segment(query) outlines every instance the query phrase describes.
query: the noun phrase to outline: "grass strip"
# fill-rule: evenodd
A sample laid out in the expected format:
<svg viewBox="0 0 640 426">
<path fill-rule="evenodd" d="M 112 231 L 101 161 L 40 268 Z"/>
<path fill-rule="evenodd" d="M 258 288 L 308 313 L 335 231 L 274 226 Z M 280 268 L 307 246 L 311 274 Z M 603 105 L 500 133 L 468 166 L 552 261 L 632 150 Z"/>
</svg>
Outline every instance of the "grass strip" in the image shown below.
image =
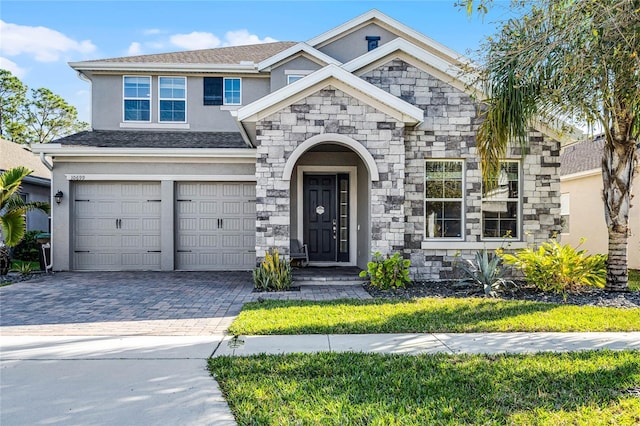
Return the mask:
<svg viewBox="0 0 640 426">
<path fill-rule="evenodd" d="M 411 300 L 395 301 L 386 299 L 360 300 L 345 299 L 333 301 L 268 301 L 247 303 L 229 329 L 229 333 L 234 335 L 309 334 L 332 334 L 450 332 L 553 332 L 640 331 L 640 309 L 630 309 L 567 305 L 547 303 L 473 298 L 419 298 Z"/>
<path fill-rule="evenodd" d="M 220 357 L 209 360 L 209 370 L 218 382 L 239 425 L 403 425 L 504 424 L 551 425 L 569 424 L 600 425 L 640 425 L 640 398 L 632 393 L 640 384 L 640 351 L 591 351 L 559 354 L 549 353 L 530 355 L 422 355 L 418 356 L 345 353 L 262 355 L 247 357 Z"/>
</svg>

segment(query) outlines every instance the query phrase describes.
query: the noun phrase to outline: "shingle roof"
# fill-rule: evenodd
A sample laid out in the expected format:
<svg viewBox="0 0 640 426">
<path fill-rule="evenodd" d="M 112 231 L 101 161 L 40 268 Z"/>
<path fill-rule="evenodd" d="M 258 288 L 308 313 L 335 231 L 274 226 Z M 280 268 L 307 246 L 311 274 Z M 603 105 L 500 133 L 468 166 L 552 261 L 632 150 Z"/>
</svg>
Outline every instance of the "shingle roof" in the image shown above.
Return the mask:
<svg viewBox="0 0 640 426">
<path fill-rule="evenodd" d="M 80 132 L 57 140 L 54 142 L 64 145 L 116 148 L 248 148 L 239 132 L 203 132 L 181 131 L 145 131 L 123 130 L 95 130 Z"/>
<path fill-rule="evenodd" d="M 31 176 L 51 179 L 51 173 L 42 163 L 38 157 L 29 150 L 27 146 L 2 139 L 0 139 L 0 170 L 7 170 L 19 166 L 23 166 L 35 171 L 31 175 Z"/>
<path fill-rule="evenodd" d="M 585 141 L 566 147 L 561 154 L 560 158 L 561 168 L 561 176 L 597 169 L 601 169 L 604 145 L 604 140 L 601 136 L 593 140 Z"/>
<path fill-rule="evenodd" d="M 282 51 L 298 43 L 295 42 L 288 42 L 278 42 L 207 49 L 135 56 L 121 57 L 98 60 L 88 62 L 139 63 L 159 63 L 182 64 L 239 64 L 243 61 L 249 61 L 257 63 Z"/>
</svg>

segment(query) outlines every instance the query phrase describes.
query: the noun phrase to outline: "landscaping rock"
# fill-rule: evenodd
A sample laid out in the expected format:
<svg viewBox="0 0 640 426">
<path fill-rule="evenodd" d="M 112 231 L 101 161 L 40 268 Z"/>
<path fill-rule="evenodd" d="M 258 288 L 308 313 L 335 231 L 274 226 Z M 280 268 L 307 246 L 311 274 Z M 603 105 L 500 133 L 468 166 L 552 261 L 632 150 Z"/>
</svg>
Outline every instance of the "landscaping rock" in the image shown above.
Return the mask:
<svg viewBox="0 0 640 426">
<path fill-rule="evenodd" d="M 640 291 L 618 292 L 610 292 L 599 289 L 587 288 L 580 292 L 567 293 L 565 302 L 562 294 L 548 293 L 543 292 L 533 287 L 520 284 L 516 290 L 502 293 L 497 299 L 510 300 L 523 300 L 540 302 L 561 303 L 583 306 L 593 306 L 627 308 L 640 308 Z M 410 284 L 405 288 L 385 290 L 380 290 L 367 284 L 363 287 L 372 297 L 383 298 L 407 299 L 425 297 L 485 297 L 484 293 L 476 287 L 460 287 L 457 281 L 440 281 L 438 282 L 415 282 Z"/>
</svg>

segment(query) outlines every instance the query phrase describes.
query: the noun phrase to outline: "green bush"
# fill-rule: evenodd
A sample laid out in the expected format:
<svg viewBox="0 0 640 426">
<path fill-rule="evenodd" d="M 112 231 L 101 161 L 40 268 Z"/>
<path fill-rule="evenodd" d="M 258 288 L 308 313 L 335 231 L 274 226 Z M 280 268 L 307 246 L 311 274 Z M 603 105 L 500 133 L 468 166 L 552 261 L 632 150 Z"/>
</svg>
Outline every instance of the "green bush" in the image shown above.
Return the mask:
<svg viewBox="0 0 640 426">
<path fill-rule="evenodd" d="M 533 284 L 541 290 L 565 294 L 569 291 L 575 291 L 584 286 L 604 287 L 606 280 L 606 255 L 587 255 L 585 250 L 579 250 L 568 245 L 561 245 L 555 239 L 542 244 L 537 250 L 530 248 L 519 250 L 514 254 L 503 254 L 504 262 L 522 271 L 528 283 Z"/>
<path fill-rule="evenodd" d="M 40 247 L 36 240 L 36 236 L 44 231 L 35 230 L 26 232 L 23 238 L 12 250 L 13 255 L 11 256 L 15 259 L 31 262 L 39 262 L 39 253 Z"/>
<path fill-rule="evenodd" d="M 463 271 L 465 277 L 462 281 L 469 281 L 483 288 L 485 296 L 495 296 L 500 292 L 510 287 L 516 287 L 514 282 L 504 278 L 506 271 L 502 266 L 502 258 L 498 255 L 494 253 L 490 253 L 485 249 L 476 252 L 474 260 L 467 259 L 457 266 Z"/>
<path fill-rule="evenodd" d="M 259 267 L 254 270 L 253 275 L 255 288 L 264 291 L 277 291 L 286 290 L 291 287 L 292 280 L 291 267 L 290 262 L 280 256 L 276 248 L 270 250 L 265 254 L 265 258 L 261 263 Z"/>
<path fill-rule="evenodd" d="M 397 251 L 393 256 L 387 255 L 385 259 L 378 251 L 373 254 L 373 260 L 367 264 L 368 270 L 359 272 L 360 277 L 365 277 L 369 276 L 371 285 L 384 290 L 391 288 L 401 288 L 405 287 L 407 283 L 411 282 L 409 275 L 410 260 L 402 259 Z"/>
</svg>

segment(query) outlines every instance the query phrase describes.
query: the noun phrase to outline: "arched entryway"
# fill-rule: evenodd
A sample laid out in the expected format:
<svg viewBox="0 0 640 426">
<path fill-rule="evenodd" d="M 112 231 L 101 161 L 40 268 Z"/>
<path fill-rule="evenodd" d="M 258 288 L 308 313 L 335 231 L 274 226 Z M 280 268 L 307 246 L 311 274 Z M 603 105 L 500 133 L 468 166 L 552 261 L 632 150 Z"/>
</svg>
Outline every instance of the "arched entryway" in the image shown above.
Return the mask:
<svg viewBox="0 0 640 426">
<path fill-rule="evenodd" d="M 291 238 L 297 239 L 308 246 L 311 264 L 322 265 L 354 265 L 365 267 L 369 258 L 371 243 L 371 182 L 378 180 L 379 176 L 376 164 L 370 153 L 358 142 L 344 135 L 332 134 L 323 134 L 312 137 L 298 146 L 290 156 L 284 168 L 283 180 L 290 180 L 291 208 Z"/>
</svg>

